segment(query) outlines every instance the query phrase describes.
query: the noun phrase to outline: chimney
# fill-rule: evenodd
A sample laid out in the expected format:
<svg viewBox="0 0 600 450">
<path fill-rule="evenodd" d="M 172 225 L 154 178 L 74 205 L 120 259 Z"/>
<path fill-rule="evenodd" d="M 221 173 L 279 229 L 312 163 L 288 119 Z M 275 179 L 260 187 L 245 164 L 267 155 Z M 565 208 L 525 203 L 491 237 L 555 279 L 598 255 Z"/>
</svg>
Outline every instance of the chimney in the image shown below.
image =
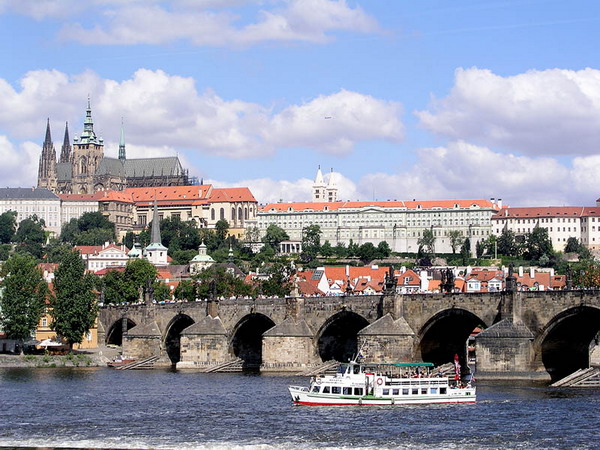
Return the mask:
<svg viewBox="0 0 600 450">
<path fill-rule="evenodd" d="M 465 275 L 469 275 L 470 274 L 472 270 L 471 266 L 467 266 L 465 270 Z"/>
<path fill-rule="evenodd" d="M 529 274 L 531 279 L 534 279 L 535 277 L 535 269 L 534 267 L 530 267 Z"/>
<path fill-rule="evenodd" d="M 554 268 L 550 268 L 550 277 L 554 277 L 555 275 L 555 273 Z"/>
<path fill-rule="evenodd" d="M 422 270 L 420 273 L 420 290 L 423 292 L 428 291 L 429 282 L 426 270 Z"/>
<path fill-rule="evenodd" d="M 349 267 L 349 265 L 346 265 L 346 268 L 345 273 L 346 277 L 349 277 L 350 272 Z"/>
<path fill-rule="evenodd" d="M 403 274 L 405 273 L 407 269 L 406 270 L 406 266 L 401 266 L 400 273 Z"/>
<path fill-rule="evenodd" d="M 519 266 L 518 271 L 518 275 L 519 277 L 523 277 L 523 267 L 521 266 Z"/>
<path fill-rule="evenodd" d="M 498 208 L 500 208 L 501 210 L 502 206 L 502 199 L 500 198 L 498 198 L 497 203 Z"/>
</svg>

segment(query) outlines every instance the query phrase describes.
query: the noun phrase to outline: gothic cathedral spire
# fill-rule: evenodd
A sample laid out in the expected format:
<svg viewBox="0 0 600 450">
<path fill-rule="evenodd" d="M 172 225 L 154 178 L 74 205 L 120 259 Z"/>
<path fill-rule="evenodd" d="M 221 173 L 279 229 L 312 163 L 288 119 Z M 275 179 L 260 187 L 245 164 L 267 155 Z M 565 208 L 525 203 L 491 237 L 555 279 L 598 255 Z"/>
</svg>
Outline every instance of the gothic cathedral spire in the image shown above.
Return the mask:
<svg viewBox="0 0 600 450">
<path fill-rule="evenodd" d="M 121 133 L 120 137 L 119 148 L 118 159 L 122 161 L 126 159 L 125 141 L 124 134 L 124 129 L 123 120 L 122 118 L 121 129 Z"/>
<path fill-rule="evenodd" d="M 69 134 L 68 127 L 68 122 L 66 122 L 65 129 L 63 144 L 61 150 L 60 158 L 59 163 L 66 163 L 70 162 L 71 156 L 71 147 Z"/>
<path fill-rule="evenodd" d="M 57 182 L 56 161 L 56 153 L 52 142 L 50 129 L 49 118 L 47 121 L 46 133 L 41 155 L 40 156 L 38 174 L 38 187 L 45 188 L 55 191 Z"/>
</svg>

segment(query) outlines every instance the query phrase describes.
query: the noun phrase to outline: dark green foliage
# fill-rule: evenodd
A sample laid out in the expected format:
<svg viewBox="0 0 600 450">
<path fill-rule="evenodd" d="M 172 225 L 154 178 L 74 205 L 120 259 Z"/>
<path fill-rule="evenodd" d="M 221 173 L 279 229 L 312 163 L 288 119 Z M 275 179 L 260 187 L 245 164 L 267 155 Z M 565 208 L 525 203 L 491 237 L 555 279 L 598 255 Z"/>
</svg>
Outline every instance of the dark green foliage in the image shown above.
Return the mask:
<svg viewBox="0 0 600 450">
<path fill-rule="evenodd" d="M 127 248 L 132 249 L 135 242 L 135 235 L 132 231 L 128 231 L 125 235 L 122 242 Z"/>
<path fill-rule="evenodd" d="M 390 256 L 391 254 L 391 249 L 387 241 L 382 241 L 378 244 L 377 248 L 378 254 L 377 258 L 386 258 Z"/>
<path fill-rule="evenodd" d="M 172 299 L 171 290 L 168 285 L 161 281 L 156 281 L 153 286 L 154 290 L 154 300 L 159 301 L 167 301 Z"/>
<path fill-rule="evenodd" d="M 45 254 L 44 258 L 45 262 L 52 263 L 59 263 L 66 254 L 72 251 L 72 246 L 69 244 L 64 244 L 54 239 L 52 239 L 48 244 L 45 249 Z"/>
<path fill-rule="evenodd" d="M 0 244 L 0 261 L 5 261 L 9 258 L 12 247 L 10 244 Z"/>
<path fill-rule="evenodd" d="M 229 224 L 225 219 L 221 219 L 215 223 L 215 232 L 216 236 L 219 241 L 225 241 L 226 238 L 228 234 L 229 228 Z"/>
<path fill-rule="evenodd" d="M 84 336 L 93 326 L 97 316 L 97 308 L 96 295 L 94 291 L 95 280 L 93 276 L 85 273 L 85 264 L 78 252 L 74 251 L 65 255 L 55 273 L 54 286 L 55 295 L 51 299 L 51 306 L 50 313 L 53 319 L 51 327 L 61 337 L 65 339 L 71 348 L 73 344 L 82 342 Z"/>
<path fill-rule="evenodd" d="M 291 277 L 295 272 L 290 263 L 284 260 L 279 260 L 271 264 L 266 271 L 268 278 L 259 282 L 259 289 L 260 293 L 266 296 L 273 296 L 282 298 L 290 294 L 293 287 L 291 281 Z"/>
<path fill-rule="evenodd" d="M 224 267 L 218 265 L 214 265 L 203 270 L 194 276 L 194 281 L 198 281 L 197 290 L 197 294 L 199 298 L 211 298 L 213 295 L 217 297 L 225 297 L 253 295 L 253 288 L 242 280 L 227 271 Z"/>
<path fill-rule="evenodd" d="M 501 234 L 498 238 L 497 243 L 497 247 L 498 253 L 502 255 L 516 258 L 520 256 L 519 246 L 516 240 L 515 234 L 512 230 L 504 229 Z"/>
<path fill-rule="evenodd" d="M 359 247 L 357 255 L 362 262 L 366 264 L 379 256 L 379 253 L 376 247 L 372 243 L 368 242 Z"/>
<path fill-rule="evenodd" d="M 113 242 L 115 239 L 115 229 L 114 224 L 107 219 L 104 215 L 99 212 L 86 212 L 78 219 L 72 219 L 62 227 L 60 237 L 61 241 L 73 245 L 101 245 L 107 242 Z"/>
<path fill-rule="evenodd" d="M 0 244 L 7 244 L 12 243 L 17 229 L 17 213 L 10 210 L 0 214 Z"/>
<path fill-rule="evenodd" d="M 435 258 L 435 244 L 436 238 L 432 229 L 423 229 L 422 236 L 416 241 L 419 247 L 419 251 L 423 256 L 431 261 Z"/>
<path fill-rule="evenodd" d="M 551 241 L 548 235 L 548 229 L 536 226 L 531 233 L 526 234 L 525 247 L 525 252 L 524 254 L 525 258 L 531 261 L 539 261 L 544 255 L 550 259 L 554 257 L 554 253 Z"/>
<path fill-rule="evenodd" d="M 279 245 L 282 241 L 289 240 L 289 235 L 281 228 L 274 224 L 272 224 L 267 227 L 263 240 L 266 244 L 270 246 L 276 251 L 278 251 Z"/>
<path fill-rule="evenodd" d="M 452 230 L 448 232 L 448 236 L 452 250 L 453 255 L 454 254 L 456 253 L 456 249 L 463 243 L 464 239 L 463 235 L 461 230 Z"/>
<path fill-rule="evenodd" d="M 45 223 L 43 219 L 39 219 L 36 215 L 34 215 L 21 221 L 14 238 L 17 244 L 16 251 L 20 253 L 28 253 L 38 259 L 41 259 L 43 251 L 43 245 L 46 240 L 46 235 L 44 229 Z"/>
<path fill-rule="evenodd" d="M 150 244 L 150 238 L 151 238 L 149 229 L 147 228 L 146 228 L 139 233 L 138 237 L 138 241 L 143 249 L 145 247 Z"/>
<path fill-rule="evenodd" d="M 568 237 L 566 245 L 564 251 L 566 253 L 575 253 L 579 252 L 580 246 L 581 245 L 579 241 L 576 237 Z"/>
<path fill-rule="evenodd" d="M 45 301 L 48 291 L 46 283 L 34 257 L 28 255 L 14 254 L 4 263 L 0 275 L 3 279 L 0 285 L 2 289 L 2 294 L 0 298 L 0 326 L 10 339 L 26 339 L 30 337 L 36 328 L 45 308 Z"/>
<path fill-rule="evenodd" d="M 482 240 L 478 240 L 476 243 L 476 256 L 477 258 L 481 258 L 484 254 L 486 250 L 485 242 Z"/>
<path fill-rule="evenodd" d="M 334 249 L 331 245 L 329 241 L 327 240 L 321 247 L 319 252 L 321 256 L 328 258 L 334 255 Z"/>
<path fill-rule="evenodd" d="M 181 300 L 194 301 L 197 296 L 197 283 L 187 280 L 182 280 L 178 285 L 174 291 L 174 296 L 177 300 Z"/>
<path fill-rule="evenodd" d="M 471 255 L 471 248 L 470 239 L 466 238 L 463 243 L 461 247 L 461 252 L 462 264 L 464 265 L 468 265 L 470 261 Z"/>
<path fill-rule="evenodd" d="M 171 264 L 176 265 L 184 265 L 189 263 L 191 259 L 198 255 L 198 250 L 179 250 L 172 253 L 172 259 Z M 170 247 L 169 250 L 170 253 Z"/>
<path fill-rule="evenodd" d="M 319 252 L 320 248 L 320 240 L 322 232 L 319 225 L 313 224 L 303 228 L 302 233 L 302 252 L 301 257 L 302 261 L 307 262 L 311 261 L 316 258 Z"/>
<path fill-rule="evenodd" d="M 200 235 L 195 221 L 191 220 L 183 223 L 180 218 L 170 217 L 160 221 L 162 244 L 169 249 L 169 255 L 173 256 L 175 252 L 182 250 L 196 250 L 200 244 Z"/>
<path fill-rule="evenodd" d="M 125 278 L 124 273 L 117 270 L 109 270 L 102 279 L 102 285 L 100 289 L 102 293 L 101 298 L 105 304 L 119 304 L 131 299 L 135 294 L 136 296 L 133 301 L 137 298 L 137 290 L 134 288 L 129 290 L 129 282 Z"/>
<path fill-rule="evenodd" d="M 123 301 L 133 303 L 139 300 L 140 294 L 140 290 L 145 292 L 149 282 L 154 284 L 157 274 L 157 268 L 145 259 L 133 259 L 128 262 L 123 273 L 123 287 L 122 289 Z"/>
</svg>

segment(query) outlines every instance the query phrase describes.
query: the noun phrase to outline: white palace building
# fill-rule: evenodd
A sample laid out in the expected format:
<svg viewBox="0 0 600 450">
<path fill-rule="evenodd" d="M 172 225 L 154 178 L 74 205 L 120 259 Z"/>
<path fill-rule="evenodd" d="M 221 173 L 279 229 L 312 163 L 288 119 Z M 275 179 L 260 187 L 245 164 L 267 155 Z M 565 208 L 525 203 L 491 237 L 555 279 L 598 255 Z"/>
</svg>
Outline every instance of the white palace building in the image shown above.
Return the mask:
<svg viewBox="0 0 600 450">
<path fill-rule="evenodd" d="M 270 203 L 260 208 L 258 216 L 258 227 L 263 235 L 269 225 L 274 224 L 285 230 L 290 237 L 290 241 L 301 241 L 303 228 L 313 224 L 319 225 L 322 232 L 321 243 L 329 241 L 332 246 L 342 243 L 348 245 L 351 240 L 358 245 L 370 242 L 376 246 L 382 241 L 387 241 L 392 251 L 417 253 L 418 247 L 417 241 L 422 236 L 424 229 L 431 229 L 436 237 L 435 248 L 436 253 L 452 253 L 452 248 L 447 234 L 452 230 L 460 230 L 465 238 L 470 237 L 473 251 L 477 241 L 487 238 L 492 232 L 492 218 L 502 207 L 502 200 L 478 200 L 400 201 L 337 201 L 337 190 L 331 173 L 327 185 L 319 168 L 313 187 L 313 202 Z"/>
</svg>

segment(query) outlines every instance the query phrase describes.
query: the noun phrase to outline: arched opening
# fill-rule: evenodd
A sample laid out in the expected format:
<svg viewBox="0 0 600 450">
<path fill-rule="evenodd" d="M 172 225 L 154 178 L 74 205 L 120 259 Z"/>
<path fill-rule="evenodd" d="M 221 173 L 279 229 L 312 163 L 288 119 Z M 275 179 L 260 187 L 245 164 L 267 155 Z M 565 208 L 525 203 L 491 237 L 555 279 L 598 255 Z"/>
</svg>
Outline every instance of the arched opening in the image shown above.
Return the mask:
<svg viewBox="0 0 600 450">
<path fill-rule="evenodd" d="M 106 335 L 105 342 L 108 345 L 113 345 L 122 346 L 124 322 L 125 322 L 126 330 L 128 330 L 136 326 L 136 323 L 131 320 L 131 319 L 123 317 L 115 321 L 110 327 Z"/>
<path fill-rule="evenodd" d="M 258 370 L 262 362 L 262 334 L 276 325 L 269 317 L 262 314 L 256 313 L 252 313 L 240 320 L 234 329 L 230 346 L 230 350 L 233 355 L 243 360 L 243 370 Z"/>
<path fill-rule="evenodd" d="M 193 324 L 194 320 L 190 317 L 184 314 L 179 314 L 172 319 L 167 327 L 167 330 L 165 338 L 165 349 L 173 365 L 180 361 L 180 346 L 181 332 Z"/>
<path fill-rule="evenodd" d="M 457 353 L 463 372 L 467 372 L 467 343 L 470 335 L 477 326 L 485 328 L 485 324 L 475 315 L 470 312 L 463 309 L 453 308 L 441 312 L 437 314 L 428 321 L 422 329 L 420 335 L 420 351 L 423 362 L 430 362 L 437 366 L 453 361 Z"/>
<path fill-rule="evenodd" d="M 329 318 L 318 333 L 319 337 L 317 343 L 319 356 L 323 362 L 333 360 L 342 362 L 346 362 L 358 353 L 358 332 L 370 324 L 365 318 L 353 312 L 347 311 L 342 311 Z"/>
<path fill-rule="evenodd" d="M 589 367 L 590 359 L 590 347 L 600 328 L 600 309 L 587 306 L 580 306 L 563 312 L 553 319 L 541 335 L 541 352 L 542 362 L 553 382 L 563 378 L 579 369 Z"/>
</svg>

